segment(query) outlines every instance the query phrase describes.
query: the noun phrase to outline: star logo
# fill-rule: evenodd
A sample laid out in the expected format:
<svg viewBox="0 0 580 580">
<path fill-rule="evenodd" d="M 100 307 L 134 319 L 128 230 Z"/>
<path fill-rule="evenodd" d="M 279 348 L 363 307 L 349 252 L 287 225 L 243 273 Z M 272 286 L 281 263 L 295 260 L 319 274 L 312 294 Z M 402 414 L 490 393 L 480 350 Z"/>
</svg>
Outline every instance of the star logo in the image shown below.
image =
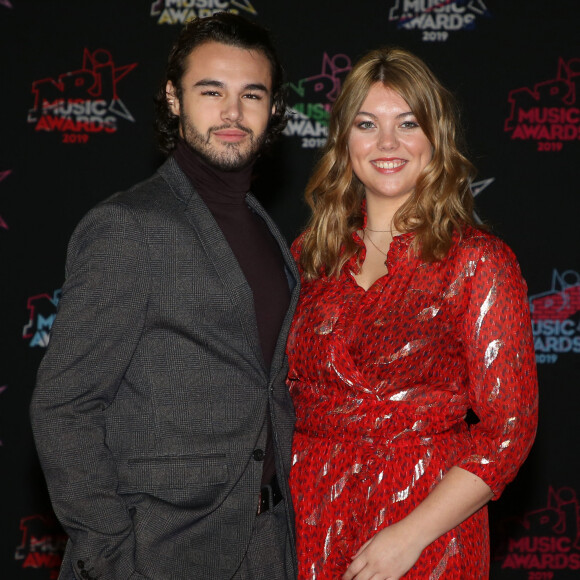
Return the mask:
<svg viewBox="0 0 580 580">
<path fill-rule="evenodd" d="M 474 198 L 476 197 L 490 185 L 495 181 L 495 178 L 487 178 L 489 179 L 482 180 L 471 184 L 471 191 Z M 477 223 L 483 223 L 479 217 L 474 211 L 474 217 Z"/>
</svg>

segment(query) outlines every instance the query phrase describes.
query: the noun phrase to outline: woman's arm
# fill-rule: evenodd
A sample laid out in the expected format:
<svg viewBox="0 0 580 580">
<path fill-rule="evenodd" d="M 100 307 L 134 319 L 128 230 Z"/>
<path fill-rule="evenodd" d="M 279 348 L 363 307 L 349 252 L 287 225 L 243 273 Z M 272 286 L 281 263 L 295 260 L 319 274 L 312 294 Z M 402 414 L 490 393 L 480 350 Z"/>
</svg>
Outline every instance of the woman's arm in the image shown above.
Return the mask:
<svg viewBox="0 0 580 580">
<path fill-rule="evenodd" d="M 477 476 L 459 467 L 452 467 L 421 504 L 402 520 L 380 531 L 357 552 L 343 577 L 343 580 L 397 580 L 407 572 L 416 562 L 424 548 L 442 535 L 458 525 L 487 503 L 492 497 L 492 492 L 488 485 Z"/>
</svg>

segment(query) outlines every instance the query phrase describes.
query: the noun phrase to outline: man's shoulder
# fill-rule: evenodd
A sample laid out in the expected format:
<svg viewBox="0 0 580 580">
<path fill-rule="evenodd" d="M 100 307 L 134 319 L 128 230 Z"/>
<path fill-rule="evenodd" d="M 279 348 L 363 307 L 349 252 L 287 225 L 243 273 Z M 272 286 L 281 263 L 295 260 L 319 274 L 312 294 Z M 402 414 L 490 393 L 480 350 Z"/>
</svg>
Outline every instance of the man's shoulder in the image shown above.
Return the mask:
<svg viewBox="0 0 580 580">
<path fill-rule="evenodd" d="M 172 159 L 168 159 L 149 177 L 135 184 L 129 188 L 115 193 L 102 201 L 101 204 L 120 204 L 134 208 L 144 208 L 161 203 L 168 198 L 178 198 L 182 192 L 183 186 L 177 167 Z"/>
</svg>

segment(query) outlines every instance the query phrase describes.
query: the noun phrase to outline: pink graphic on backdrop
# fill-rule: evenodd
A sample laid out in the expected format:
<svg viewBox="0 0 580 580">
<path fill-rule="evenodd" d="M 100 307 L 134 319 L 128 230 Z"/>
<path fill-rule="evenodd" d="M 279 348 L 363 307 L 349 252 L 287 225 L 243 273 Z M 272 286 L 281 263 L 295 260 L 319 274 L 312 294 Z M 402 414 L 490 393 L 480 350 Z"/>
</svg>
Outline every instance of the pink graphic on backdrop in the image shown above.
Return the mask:
<svg viewBox="0 0 580 580">
<path fill-rule="evenodd" d="M 556 270 L 553 271 L 551 290 L 531 296 L 529 298 L 532 316 L 533 320 L 549 320 L 564 321 L 580 311 L 580 273 L 570 270 L 560 273 Z"/>
<path fill-rule="evenodd" d="M 62 562 L 62 558 L 67 541 L 67 536 L 60 527 L 52 514 L 37 514 L 20 519 L 21 538 L 21 544 L 16 548 L 15 561 L 22 561 L 22 568 L 45 569 L 50 569 L 50 580 L 56 580 Z"/>
<path fill-rule="evenodd" d="M 10 1 L 8 0 L 0 0 L 0 5 L 9 8 L 13 8 L 13 7 Z"/>
<path fill-rule="evenodd" d="M 29 320 L 23 329 L 23 338 L 29 341 L 29 347 L 47 347 L 49 340 L 49 334 L 56 315 L 56 311 L 61 293 L 61 289 L 55 291 L 52 297 L 46 293 L 30 297 L 27 302 L 27 306 L 29 313 Z"/>
<path fill-rule="evenodd" d="M 580 570 L 580 506 L 576 491 L 570 487 L 563 487 L 556 489 L 550 486 L 546 505 L 539 509 L 530 511 L 520 517 L 500 522 L 498 528 L 503 537 L 503 548 L 497 559 L 501 561 L 501 568 L 505 570 L 527 570 L 531 579 L 533 570 L 548 573 L 553 570 Z"/>
<path fill-rule="evenodd" d="M 522 87 L 511 90 L 508 94 L 508 101 L 510 105 L 510 112 L 504 124 L 504 131 L 510 134 L 512 140 L 530 140 L 538 142 L 538 151 L 562 151 L 564 142 L 578 141 L 580 137 L 580 102 L 579 98 L 580 80 L 580 58 L 573 58 L 566 60 L 560 57 L 556 77 L 538 82 L 532 88 Z"/>
<path fill-rule="evenodd" d="M 536 357 L 536 362 L 540 364 L 555 364 L 561 354 L 580 354 L 580 323 L 578 315 L 580 311 L 580 273 L 573 270 L 568 270 L 561 272 L 553 270 L 551 288 L 547 291 L 529 296 L 529 300 Z"/>
<path fill-rule="evenodd" d="M 35 125 L 35 131 L 56 132 L 63 133 L 63 143 L 87 143 L 90 134 L 101 133 L 116 133 L 118 117 L 134 123 L 134 118 L 119 96 L 119 83 L 136 67 L 137 63 L 117 66 L 110 51 L 103 49 L 91 51 L 84 49 L 82 67 L 59 75 L 56 79 L 46 78 L 32 82 L 32 92 L 34 99 L 34 106 L 29 111 L 27 121 Z"/>
<path fill-rule="evenodd" d="M 166 24 L 170 25 L 183 24 L 197 18 L 204 18 L 223 11 L 236 13 L 240 12 L 257 16 L 257 12 L 249 0 L 203 0 L 203 2 L 195 2 L 191 0 L 154 0 L 151 5 L 150 11 L 150 15 L 156 18 L 158 24 Z"/>
<path fill-rule="evenodd" d="M 331 57 L 325 52 L 322 57 L 321 72 L 315 75 L 301 79 L 297 84 L 290 83 L 290 87 L 299 95 L 302 100 L 315 103 L 331 103 L 335 101 L 341 88 L 344 79 L 352 67 L 351 60 L 348 55 L 342 54 L 337 54 Z"/>
<path fill-rule="evenodd" d="M 7 170 L 5 171 L 0 171 L 0 182 L 1 182 L 7 177 L 11 174 L 11 170 Z M 8 230 L 9 229 L 7 224 L 4 220 L 0 214 L 0 229 L 4 229 Z"/>
<path fill-rule="evenodd" d="M 461 30 L 475 30 L 478 19 L 492 17 L 483 0 L 396 0 L 394 4 L 389 11 L 389 22 L 396 22 L 397 29 L 409 31 L 420 31 L 422 42 L 444 42 L 448 40 L 451 34 Z"/>
</svg>

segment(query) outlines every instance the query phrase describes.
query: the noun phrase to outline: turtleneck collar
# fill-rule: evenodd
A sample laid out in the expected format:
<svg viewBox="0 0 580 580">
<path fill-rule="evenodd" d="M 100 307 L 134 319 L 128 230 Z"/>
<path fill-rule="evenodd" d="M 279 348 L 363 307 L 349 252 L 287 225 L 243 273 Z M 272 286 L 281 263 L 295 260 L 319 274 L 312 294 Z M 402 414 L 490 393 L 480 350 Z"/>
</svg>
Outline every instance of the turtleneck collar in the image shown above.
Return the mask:
<svg viewBox="0 0 580 580">
<path fill-rule="evenodd" d="M 254 162 L 241 169 L 229 171 L 221 170 L 211 166 L 206 162 L 180 138 L 173 155 L 179 166 L 189 178 L 206 204 L 244 204 L 245 196 L 249 192 Z"/>
</svg>

